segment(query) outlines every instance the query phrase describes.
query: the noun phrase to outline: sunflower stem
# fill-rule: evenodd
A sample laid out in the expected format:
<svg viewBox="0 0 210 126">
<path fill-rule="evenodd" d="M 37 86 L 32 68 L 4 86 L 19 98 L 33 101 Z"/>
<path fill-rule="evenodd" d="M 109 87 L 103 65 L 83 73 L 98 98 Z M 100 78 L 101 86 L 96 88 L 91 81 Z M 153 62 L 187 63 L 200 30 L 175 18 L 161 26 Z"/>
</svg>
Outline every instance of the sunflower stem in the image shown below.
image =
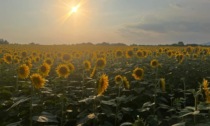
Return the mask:
<svg viewBox="0 0 210 126">
<path fill-rule="evenodd" d="M 30 109 L 29 107 L 30 111 L 30 117 L 29 115 L 30 119 L 30 126 L 32 126 L 32 108 L 33 110 L 32 106 L 33 107 L 32 105 L 33 101 L 32 103 L 34 93 L 34 89 L 32 85 L 31 88 L 31 94 L 30 105 Z"/>
</svg>

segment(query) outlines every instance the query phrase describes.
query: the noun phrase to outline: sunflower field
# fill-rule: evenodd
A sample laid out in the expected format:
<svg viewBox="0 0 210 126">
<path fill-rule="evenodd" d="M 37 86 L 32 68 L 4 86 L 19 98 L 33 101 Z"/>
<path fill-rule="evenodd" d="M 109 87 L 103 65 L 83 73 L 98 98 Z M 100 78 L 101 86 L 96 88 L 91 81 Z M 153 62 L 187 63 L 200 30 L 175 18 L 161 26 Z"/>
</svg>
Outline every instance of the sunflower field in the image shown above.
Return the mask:
<svg viewBox="0 0 210 126">
<path fill-rule="evenodd" d="M 210 93 L 209 89 L 210 73 L 210 48 L 199 46 L 182 46 L 178 47 L 172 46 L 123 46 L 81 45 L 9 45 L 0 45 L 0 126 L 186 126 L 197 125 L 210 126 Z"/>
</svg>

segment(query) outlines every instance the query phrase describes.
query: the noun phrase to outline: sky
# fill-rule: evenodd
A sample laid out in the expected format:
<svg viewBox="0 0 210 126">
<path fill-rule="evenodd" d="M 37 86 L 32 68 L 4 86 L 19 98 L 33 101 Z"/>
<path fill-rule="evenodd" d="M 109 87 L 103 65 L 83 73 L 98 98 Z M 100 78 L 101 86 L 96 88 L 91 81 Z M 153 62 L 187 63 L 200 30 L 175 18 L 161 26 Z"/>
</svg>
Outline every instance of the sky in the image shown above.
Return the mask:
<svg viewBox="0 0 210 126">
<path fill-rule="evenodd" d="M 0 38 L 6 39 L 11 43 L 27 44 L 32 42 L 42 44 L 73 44 L 87 42 L 98 43 L 105 42 L 114 43 L 137 44 L 149 45 L 178 43 L 176 42 L 181 41 L 185 43 L 203 43 L 210 42 L 210 0 L 0 0 Z M 71 8 L 78 5 L 80 5 L 76 13 L 71 13 Z"/>
</svg>

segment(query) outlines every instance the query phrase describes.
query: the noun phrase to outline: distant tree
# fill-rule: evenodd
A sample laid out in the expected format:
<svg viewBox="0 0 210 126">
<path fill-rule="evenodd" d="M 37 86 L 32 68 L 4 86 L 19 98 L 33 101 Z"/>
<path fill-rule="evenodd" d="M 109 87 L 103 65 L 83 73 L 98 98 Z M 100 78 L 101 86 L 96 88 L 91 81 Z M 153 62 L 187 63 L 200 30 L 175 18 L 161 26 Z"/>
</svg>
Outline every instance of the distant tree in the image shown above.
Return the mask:
<svg viewBox="0 0 210 126">
<path fill-rule="evenodd" d="M 9 42 L 7 40 L 1 39 L 0 40 L 0 44 L 9 44 Z"/>
<path fill-rule="evenodd" d="M 184 42 L 183 41 L 179 41 L 178 44 L 178 46 L 184 46 Z"/>
</svg>

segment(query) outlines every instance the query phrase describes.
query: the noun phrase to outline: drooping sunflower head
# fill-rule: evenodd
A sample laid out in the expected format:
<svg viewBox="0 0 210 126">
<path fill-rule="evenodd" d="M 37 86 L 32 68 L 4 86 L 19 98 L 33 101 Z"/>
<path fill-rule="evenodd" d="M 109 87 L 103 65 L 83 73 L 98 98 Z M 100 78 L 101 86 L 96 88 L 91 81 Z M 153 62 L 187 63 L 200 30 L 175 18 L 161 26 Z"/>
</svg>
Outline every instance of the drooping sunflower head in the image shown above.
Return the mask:
<svg viewBox="0 0 210 126">
<path fill-rule="evenodd" d="M 130 89 L 130 84 L 126 77 L 124 75 L 123 78 L 123 84 L 125 89 Z"/>
<path fill-rule="evenodd" d="M 43 63 L 39 68 L 39 70 L 38 70 L 42 76 L 46 77 L 46 75 L 47 77 L 50 71 L 50 65 L 46 64 L 48 63 Z"/>
<path fill-rule="evenodd" d="M 5 63 L 10 64 L 12 63 L 12 55 L 8 53 L 6 53 L 5 55 L 4 53 L 3 59 Z"/>
<path fill-rule="evenodd" d="M 96 68 L 103 69 L 105 67 L 106 63 L 106 59 L 104 58 L 98 58 L 96 62 Z"/>
<path fill-rule="evenodd" d="M 28 78 L 29 74 L 30 74 L 30 70 L 28 66 L 26 64 L 22 64 L 21 67 L 20 65 L 17 71 L 18 71 L 18 76 L 20 79 L 24 79 Z"/>
<path fill-rule="evenodd" d="M 102 95 L 108 87 L 109 83 L 108 76 L 105 74 L 101 75 L 101 76 L 97 85 L 97 92 L 98 96 Z"/>
<path fill-rule="evenodd" d="M 85 70 L 90 70 L 91 69 L 91 65 L 90 61 L 87 60 L 86 59 L 83 63 Z"/>
<path fill-rule="evenodd" d="M 154 68 L 158 67 L 159 65 L 158 61 L 155 59 L 154 59 L 150 62 L 150 66 Z"/>
<path fill-rule="evenodd" d="M 59 77 L 62 77 L 67 78 L 69 76 L 70 72 L 69 66 L 65 64 L 61 64 L 56 67 L 56 72 Z"/>
<path fill-rule="evenodd" d="M 135 78 L 133 79 L 140 80 L 143 78 L 144 74 L 144 70 L 142 68 L 138 68 L 138 67 L 134 69 L 133 72 L 132 76 Z"/>
<path fill-rule="evenodd" d="M 121 75 L 119 75 L 115 76 L 115 80 L 114 78 L 116 84 L 118 85 L 122 83 L 123 81 L 123 79 Z"/>
<path fill-rule="evenodd" d="M 30 79 L 34 87 L 37 89 L 44 87 L 45 83 L 45 79 L 39 74 L 35 73 L 34 75 L 33 73 L 30 77 Z"/>
</svg>

